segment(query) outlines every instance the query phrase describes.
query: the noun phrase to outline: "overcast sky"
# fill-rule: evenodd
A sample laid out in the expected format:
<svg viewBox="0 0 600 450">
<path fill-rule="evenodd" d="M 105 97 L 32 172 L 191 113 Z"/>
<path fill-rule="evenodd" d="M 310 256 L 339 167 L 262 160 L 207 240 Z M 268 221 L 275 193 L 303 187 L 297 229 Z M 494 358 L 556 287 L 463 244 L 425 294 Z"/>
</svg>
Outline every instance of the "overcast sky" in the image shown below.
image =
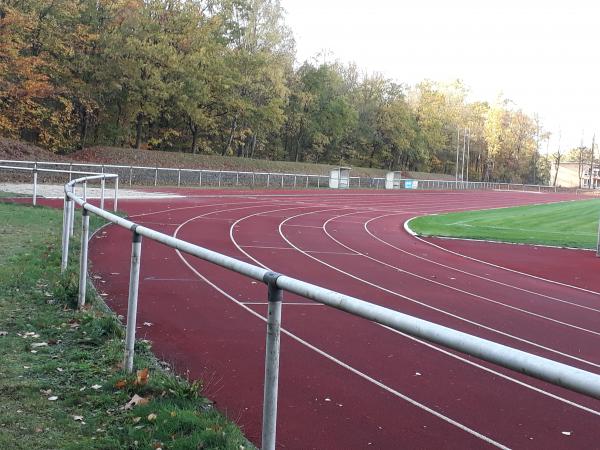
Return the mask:
<svg viewBox="0 0 600 450">
<path fill-rule="evenodd" d="M 458 78 L 471 88 L 471 100 L 487 100 L 492 102 L 501 94 L 510 99 L 529 114 L 537 113 L 553 135 L 550 145 L 550 152 L 555 152 L 561 134 L 562 150 L 578 146 L 584 130 L 584 144 L 590 147 L 593 132 L 600 134 L 600 8 L 594 0 L 515 0 L 489 1 L 456 0 L 452 2 L 440 0 L 397 1 L 387 0 L 280 0 L 287 13 L 286 21 L 295 34 L 298 61 L 303 61 L 325 51 L 329 61 L 354 62 L 366 73 L 379 72 L 397 81 L 413 84 L 424 79 L 450 81 Z"/>
</svg>

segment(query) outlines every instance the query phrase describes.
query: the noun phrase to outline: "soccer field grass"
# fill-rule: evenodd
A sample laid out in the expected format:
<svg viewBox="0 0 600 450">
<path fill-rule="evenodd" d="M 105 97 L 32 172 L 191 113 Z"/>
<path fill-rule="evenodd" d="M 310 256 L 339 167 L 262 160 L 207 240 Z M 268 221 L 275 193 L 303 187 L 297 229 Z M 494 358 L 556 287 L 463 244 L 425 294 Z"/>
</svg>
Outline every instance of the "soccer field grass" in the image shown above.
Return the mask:
<svg viewBox="0 0 600 450">
<path fill-rule="evenodd" d="M 480 239 L 497 241 L 595 249 L 597 241 L 598 223 L 600 212 L 600 199 L 573 201 L 549 204 L 463 212 L 418 217 L 410 221 L 410 228 L 420 235 Z"/>
</svg>

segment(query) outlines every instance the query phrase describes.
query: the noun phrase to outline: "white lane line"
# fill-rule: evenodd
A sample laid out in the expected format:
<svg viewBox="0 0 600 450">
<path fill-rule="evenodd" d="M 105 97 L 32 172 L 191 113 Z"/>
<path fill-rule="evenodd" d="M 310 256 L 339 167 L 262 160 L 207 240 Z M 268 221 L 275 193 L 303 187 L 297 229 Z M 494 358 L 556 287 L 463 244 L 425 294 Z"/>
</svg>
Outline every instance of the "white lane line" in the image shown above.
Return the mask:
<svg viewBox="0 0 600 450">
<path fill-rule="evenodd" d="M 365 223 L 363 227 L 368 234 L 380 242 L 398 251 L 438 266 L 442 267 L 470 276 L 496 284 L 530 294 L 536 295 L 550 300 L 570 305 L 571 306 L 596 312 L 600 312 L 600 309 L 595 308 L 583 305 L 538 292 L 519 287 L 514 285 L 466 271 L 453 266 L 447 265 L 431 259 L 427 258 L 394 245 L 377 236 L 370 230 L 368 226 L 372 221 L 391 216 L 396 216 L 397 214 L 393 213 L 375 217 Z M 409 235 L 413 231 L 409 229 Z"/>
<path fill-rule="evenodd" d="M 518 341 L 567 358 L 596 367 L 600 368 L 600 364 L 595 363 L 542 345 L 529 340 L 525 339 L 466 318 L 429 304 L 396 292 L 344 271 L 341 269 L 315 257 L 305 252 L 293 244 L 290 240 L 286 238 L 282 231 L 283 223 L 279 227 L 279 232 L 283 239 L 290 245 L 296 248 L 299 252 L 312 259 L 342 274 L 387 293 L 419 305 L 464 322 Z M 288 220 L 308 214 L 303 213 L 285 220 Z"/>
<path fill-rule="evenodd" d="M 246 248 L 267 249 L 278 250 L 295 251 L 294 247 L 285 247 L 269 246 L 247 245 L 239 245 L 240 248 Z M 357 256 L 359 254 L 355 252 L 339 252 L 331 251 L 309 250 L 304 250 L 310 253 L 330 254 L 335 255 Z"/>
<path fill-rule="evenodd" d="M 319 303 L 294 302 L 286 301 L 285 303 L 285 307 L 292 306 L 326 306 Z M 240 302 L 241 304 L 246 305 L 267 305 L 270 303 L 266 302 Z"/>
<path fill-rule="evenodd" d="M 303 345 L 338 365 L 350 371 L 356 375 L 372 383 L 390 393 L 450 424 L 498 448 L 506 449 L 510 448 L 476 431 L 437 411 L 436 411 L 375 379 L 329 354 L 306 341 L 282 327 L 281 332 Z M 177 255 L 187 267 L 201 279 L 231 301 L 233 302 L 264 322 L 266 322 L 266 319 L 213 283 L 207 278 L 195 269 L 186 259 L 179 250 L 176 250 Z M 180 229 L 197 218 L 191 218 L 181 224 L 174 232 L 173 236 L 176 237 Z M 232 224 L 230 231 L 230 237 L 233 243 L 237 246 L 237 244 L 233 238 L 233 229 L 236 224 Z M 255 259 L 238 247 L 240 251 L 255 261 Z M 257 261 L 258 264 L 267 269 L 265 265 Z M 245 218 L 252 216 L 259 215 L 259 212 Z"/>
<path fill-rule="evenodd" d="M 483 264 L 503 270 L 550 283 L 577 290 L 597 295 L 600 295 L 600 292 L 595 291 L 564 283 L 523 272 L 498 265 L 453 251 L 427 241 L 418 236 L 415 235 L 414 238 L 422 242 L 446 252 Z M 407 220 L 407 223 L 414 218 Z"/>
<path fill-rule="evenodd" d="M 352 214 L 351 212 L 343 215 L 332 217 L 323 224 L 322 229 L 325 234 L 333 241 L 345 248 L 358 254 L 363 257 L 383 266 L 419 279 L 423 281 L 467 295 L 482 301 L 494 304 L 500 306 L 545 320 L 551 321 L 560 325 L 575 329 L 584 332 L 600 336 L 600 332 L 588 329 L 540 314 L 480 295 L 422 276 L 385 262 L 363 253 L 342 243 L 331 235 L 327 229 L 327 225 L 334 220 L 336 220 L 340 217 L 344 217 Z"/>
</svg>

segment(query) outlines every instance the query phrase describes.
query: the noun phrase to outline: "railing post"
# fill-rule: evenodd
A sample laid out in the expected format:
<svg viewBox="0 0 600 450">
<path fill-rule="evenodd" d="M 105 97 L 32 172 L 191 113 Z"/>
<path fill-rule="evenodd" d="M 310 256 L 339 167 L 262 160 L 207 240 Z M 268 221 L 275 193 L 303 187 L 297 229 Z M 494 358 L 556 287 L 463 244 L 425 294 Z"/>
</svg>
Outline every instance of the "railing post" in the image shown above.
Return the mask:
<svg viewBox="0 0 600 450">
<path fill-rule="evenodd" d="M 218 185 L 219 189 L 221 187 L 222 177 L 222 172 L 220 169 L 218 177 Z"/>
<path fill-rule="evenodd" d="M 63 221 L 62 244 L 61 267 L 61 273 L 64 273 L 67 268 L 68 262 L 69 240 L 70 236 L 71 206 L 73 202 L 65 193 L 65 199 L 63 213 Z"/>
<path fill-rule="evenodd" d="M 199 185 L 201 188 L 202 184 L 202 170 L 200 170 L 199 175 Z"/>
<path fill-rule="evenodd" d="M 320 188 L 320 177 L 321 176 L 317 175 L 317 188 Z"/>
<path fill-rule="evenodd" d="M 72 181 L 72 163 L 70 163 L 69 166 L 69 181 Z"/>
<path fill-rule="evenodd" d="M 113 211 L 116 212 L 117 212 L 118 208 L 118 200 L 119 182 L 119 178 L 117 177 L 115 177 L 114 192 L 114 200 Z"/>
<path fill-rule="evenodd" d="M 132 182 L 133 168 L 134 167 L 130 166 L 129 175 L 129 184 L 130 188 L 132 186 Z"/>
<path fill-rule="evenodd" d="M 74 231 L 75 211 L 76 207 L 75 206 L 75 202 L 71 200 L 70 204 L 69 215 L 70 213 L 69 226 L 69 237 L 73 237 L 74 235 Z M 74 186 L 73 189 L 73 193 L 75 189 L 75 187 Z"/>
<path fill-rule="evenodd" d="M 297 184 L 297 175 L 294 175 L 294 185 L 293 183 L 294 190 L 296 188 Z"/>
<path fill-rule="evenodd" d="M 87 201 L 87 181 L 84 181 L 83 184 L 83 200 L 86 201 Z"/>
<path fill-rule="evenodd" d="M 141 254 L 141 250 L 142 236 L 137 233 L 134 228 L 133 231 L 129 289 L 126 332 L 126 345 L 123 365 L 127 373 L 132 373 L 133 369 L 133 364 L 135 341 L 138 296 Z"/>
<path fill-rule="evenodd" d="M 33 187 L 32 202 L 33 206 L 36 206 L 37 202 L 37 184 L 38 178 L 37 163 L 35 163 L 33 171 Z"/>
<path fill-rule="evenodd" d="M 268 286 L 268 309 L 265 366 L 264 393 L 263 413 L 262 436 L 262 450 L 274 450 L 276 442 L 277 407 L 280 345 L 281 311 L 283 296 L 283 291 L 277 287 L 277 280 L 281 275 L 273 272 L 269 272 L 264 275 L 263 280 Z"/>
<path fill-rule="evenodd" d="M 256 185 L 255 184 L 255 172 L 252 172 L 252 186 Z"/>
<path fill-rule="evenodd" d="M 267 181 L 266 186 L 268 189 L 270 182 L 270 173 L 267 173 Z"/>
<path fill-rule="evenodd" d="M 181 169 L 178 169 L 178 187 L 180 187 L 181 183 Z"/>
<path fill-rule="evenodd" d="M 154 187 L 155 186 L 157 186 L 158 174 L 158 168 L 155 168 Z"/>
<path fill-rule="evenodd" d="M 240 171 L 236 172 L 236 186 L 240 185 L 239 184 L 239 172 Z"/>
<path fill-rule="evenodd" d="M 597 256 L 600 257 L 600 220 L 599 222 L 598 230 L 597 243 Z"/>
<path fill-rule="evenodd" d="M 105 178 L 102 178 L 101 181 L 100 203 L 100 208 L 103 209 L 104 209 L 105 197 Z"/>
<path fill-rule="evenodd" d="M 309 187 L 309 175 L 306 175 L 306 189 L 310 188 Z"/>
<path fill-rule="evenodd" d="M 82 209 L 82 229 L 81 242 L 80 263 L 79 282 L 78 303 L 77 303 L 79 310 L 85 305 L 87 282 L 87 268 L 88 250 L 89 228 L 89 213 L 84 206 Z"/>
</svg>

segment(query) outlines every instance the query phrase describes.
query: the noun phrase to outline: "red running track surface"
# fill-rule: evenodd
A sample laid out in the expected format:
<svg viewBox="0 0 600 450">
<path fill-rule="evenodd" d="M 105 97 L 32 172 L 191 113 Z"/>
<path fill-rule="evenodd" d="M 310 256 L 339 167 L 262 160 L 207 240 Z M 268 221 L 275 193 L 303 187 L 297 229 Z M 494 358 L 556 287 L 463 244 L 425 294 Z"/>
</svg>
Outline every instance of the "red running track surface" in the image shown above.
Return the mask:
<svg viewBox="0 0 600 450">
<path fill-rule="evenodd" d="M 472 334 L 600 374 L 600 264 L 592 252 L 444 240 L 423 241 L 409 235 L 402 226 L 407 219 L 421 214 L 550 202 L 576 199 L 570 195 L 509 192 L 422 192 L 208 191 L 194 190 L 184 199 L 121 201 L 120 206 L 136 222 L 220 252 L 295 277 Z M 282 319 L 283 325 L 277 446 L 297 449 L 402 448 L 600 448 L 600 402 L 392 331 L 383 327 L 289 294 L 285 296 Z M 172 363 L 177 371 L 206 381 L 206 393 L 227 416 L 238 423 L 251 441 L 260 446 L 265 334 L 266 286 L 147 240 L 143 241 L 138 326 L 138 337 L 150 339 L 158 356 Z M 131 232 L 110 225 L 93 237 L 90 252 L 95 285 L 115 311 L 126 316 Z"/>
</svg>

